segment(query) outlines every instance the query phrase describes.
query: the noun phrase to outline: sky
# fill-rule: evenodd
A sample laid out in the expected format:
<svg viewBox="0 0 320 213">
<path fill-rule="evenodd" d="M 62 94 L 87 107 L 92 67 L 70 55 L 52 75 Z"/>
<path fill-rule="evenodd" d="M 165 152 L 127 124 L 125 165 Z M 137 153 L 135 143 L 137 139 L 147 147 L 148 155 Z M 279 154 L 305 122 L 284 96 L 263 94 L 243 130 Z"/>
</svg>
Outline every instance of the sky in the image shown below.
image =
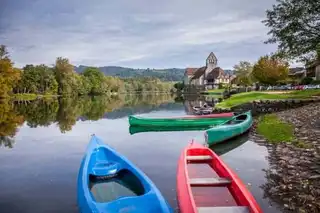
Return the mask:
<svg viewBox="0 0 320 213">
<path fill-rule="evenodd" d="M 148 0 L 37 0 L 0 0 L 0 44 L 6 45 L 16 66 L 21 67 L 27 64 L 54 64 L 56 57 L 67 57 L 73 65 L 107 66 L 121 66 L 137 68 L 172 68 L 199 67 L 205 65 L 205 60 L 210 52 L 214 52 L 218 59 L 218 65 L 225 69 L 229 69 L 242 60 L 254 62 L 261 56 L 276 51 L 276 44 L 263 44 L 268 37 L 268 28 L 261 22 L 265 17 L 265 10 L 271 8 L 275 0 L 164 0 L 158 1 Z"/>
</svg>

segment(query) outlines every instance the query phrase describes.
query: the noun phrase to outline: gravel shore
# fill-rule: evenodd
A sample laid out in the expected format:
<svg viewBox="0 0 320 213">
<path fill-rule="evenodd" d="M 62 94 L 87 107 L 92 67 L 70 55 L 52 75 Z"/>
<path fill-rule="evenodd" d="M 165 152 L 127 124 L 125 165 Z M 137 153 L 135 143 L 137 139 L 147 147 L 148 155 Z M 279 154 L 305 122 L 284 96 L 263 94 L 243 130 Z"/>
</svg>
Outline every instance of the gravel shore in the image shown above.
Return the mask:
<svg viewBox="0 0 320 213">
<path fill-rule="evenodd" d="M 320 213 L 320 103 L 313 103 L 302 107 L 275 113 L 280 119 L 292 124 L 295 129 L 294 133 L 297 139 L 300 143 L 304 143 L 306 148 L 299 148 L 289 143 L 284 142 L 277 144 L 270 144 L 261 136 L 255 131 L 255 124 L 253 127 L 250 136 L 252 140 L 267 146 L 269 153 L 270 168 L 266 172 L 267 183 L 261 187 L 265 190 L 265 196 L 269 197 L 275 202 L 281 204 L 284 212 L 313 213 Z"/>
</svg>

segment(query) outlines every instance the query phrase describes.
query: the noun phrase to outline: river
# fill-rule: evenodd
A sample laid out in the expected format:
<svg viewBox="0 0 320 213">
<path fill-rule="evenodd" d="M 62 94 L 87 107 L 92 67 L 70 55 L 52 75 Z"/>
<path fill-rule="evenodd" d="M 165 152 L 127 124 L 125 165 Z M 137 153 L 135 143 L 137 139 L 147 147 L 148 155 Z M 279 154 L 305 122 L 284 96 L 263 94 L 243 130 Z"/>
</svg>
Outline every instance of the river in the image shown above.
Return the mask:
<svg viewBox="0 0 320 213">
<path fill-rule="evenodd" d="M 158 187 L 173 208 L 177 210 L 176 195 L 176 171 L 178 159 L 181 151 L 192 139 L 202 143 L 204 139 L 204 131 L 143 132 L 129 132 L 128 115 L 133 113 L 145 116 L 176 116 L 189 114 L 189 104 L 195 102 L 193 100 L 182 102 L 175 102 L 173 96 L 129 96 L 112 98 L 108 97 L 87 97 L 79 99 L 59 99 L 30 101 L 10 103 L 4 101 L 0 106 L 0 213 L 49 213 L 53 212 L 66 213 L 78 212 L 76 200 L 77 178 L 79 166 L 91 134 L 95 134 L 105 142 L 124 155 L 145 172 Z M 269 164 L 267 160 L 268 152 L 267 148 L 249 140 L 247 134 L 213 148 L 222 158 L 238 175 L 248 187 L 265 213 L 274 213 L 281 212 L 278 208 L 278 204 L 273 203 L 266 197 L 262 186 L 269 181 L 265 177 L 265 170 L 269 168 Z"/>
</svg>

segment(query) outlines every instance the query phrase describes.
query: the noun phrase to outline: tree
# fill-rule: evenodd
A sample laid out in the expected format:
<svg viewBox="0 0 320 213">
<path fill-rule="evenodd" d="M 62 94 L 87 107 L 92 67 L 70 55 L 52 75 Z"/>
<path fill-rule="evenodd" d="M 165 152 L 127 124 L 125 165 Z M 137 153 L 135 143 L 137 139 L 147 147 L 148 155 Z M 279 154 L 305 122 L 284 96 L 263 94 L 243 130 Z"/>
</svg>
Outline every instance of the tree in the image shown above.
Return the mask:
<svg viewBox="0 0 320 213">
<path fill-rule="evenodd" d="M 235 83 L 238 84 L 246 86 L 250 85 L 253 83 L 252 74 L 253 67 L 251 63 L 246 61 L 240 61 L 240 63 L 234 66 L 235 74 L 236 76 Z"/>
<path fill-rule="evenodd" d="M 13 67 L 13 64 L 10 59 L 8 55 L 8 53 L 5 46 L 1 44 L 0 49 L 0 97 L 5 97 L 12 91 L 14 87 L 16 82 L 20 79 L 21 71 L 18 69 Z"/>
<path fill-rule="evenodd" d="M 92 88 L 91 84 L 88 78 L 87 78 L 83 75 L 77 75 L 78 85 L 79 89 L 78 87 L 78 94 L 81 95 L 86 95 L 90 93 L 91 92 L 91 88 Z"/>
<path fill-rule="evenodd" d="M 182 82 L 178 82 L 174 84 L 173 87 L 179 91 L 183 90 L 184 88 L 184 83 Z"/>
<path fill-rule="evenodd" d="M 32 66 L 34 65 L 26 65 L 23 69 L 21 79 L 18 83 L 16 89 L 17 92 L 22 93 L 47 93 L 56 94 L 58 90 L 58 84 L 55 78 L 54 74 L 53 69 L 48 67 L 48 66 L 41 64 L 43 65 Z"/>
<path fill-rule="evenodd" d="M 316 51 L 318 61 L 319 59 L 320 61 L 320 43 L 318 43 Z"/>
<path fill-rule="evenodd" d="M 316 47 L 320 42 L 320 1 L 314 0 L 277 0 L 277 4 L 273 6 L 272 10 L 267 10 L 266 13 L 267 18 L 263 22 L 266 26 L 271 28 L 268 34 L 272 37 L 265 43 L 278 43 L 279 55 L 291 59 L 299 57 L 302 60 L 307 61 L 315 57 Z"/>
<path fill-rule="evenodd" d="M 280 81 L 281 81 L 285 80 L 288 76 L 289 68 L 289 64 L 281 59 L 277 57 L 273 56 L 268 56 L 268 55 L 260 58 L 256 64 L 254 65 L 252 73 L 253 77 L 258 81 L 263 84 L 268 84 L 272 85 L 276 84 Z"/>
<path fill-rule="evenodd" d="M 107 92 L 108 88 L 108 80 L 104 75 L 98 68 L 93 67 L 89 67 L 84 70 L 83 75 L 87 78 L 91 85 L 91 88 L 90 93 L 93 94 L 101 94 Z"/>
<path fill-rule="evenodd" d="M 74 72 L 73 65 L 68 62 L 70 61 L 66 58 L 59 57 L 56 59 L 56 63 L 54 69 L 55 76 L 59 86 L 58 91 L 58 93 L 64 95 L 69 94 L 73 94 L 77 93 L 77 90 L 73 90 L 75 89 L 74 87 L 77 82 L 75 75 L 76 73 Z"/>
</svg>

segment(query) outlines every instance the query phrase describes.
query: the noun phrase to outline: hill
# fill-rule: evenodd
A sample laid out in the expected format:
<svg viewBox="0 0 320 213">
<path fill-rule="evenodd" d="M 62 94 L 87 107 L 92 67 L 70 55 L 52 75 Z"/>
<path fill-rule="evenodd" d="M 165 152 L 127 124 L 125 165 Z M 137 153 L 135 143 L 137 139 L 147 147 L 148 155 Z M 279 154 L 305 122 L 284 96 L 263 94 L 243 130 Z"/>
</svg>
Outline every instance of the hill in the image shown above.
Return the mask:
<svg viewBox="0 0 320 213">
<path fill-rule="evenodd" d="M 140 77 L 156 77 L 162 80 L 163 81 L 182 81 L 185 70 L 185 69 L 174 68 L 166 69 L 136 69 L 123 67 L 113 66 L 106 66 L 102 67 L 98 67 L 105 75 L 112 76 L 117 76 L 123 78 Z M 79 65 L 81 66 L 75 67 L 75 71 L 79 73 L 83 72 L 87 67 L 88 66 Z"/>
</svg>

